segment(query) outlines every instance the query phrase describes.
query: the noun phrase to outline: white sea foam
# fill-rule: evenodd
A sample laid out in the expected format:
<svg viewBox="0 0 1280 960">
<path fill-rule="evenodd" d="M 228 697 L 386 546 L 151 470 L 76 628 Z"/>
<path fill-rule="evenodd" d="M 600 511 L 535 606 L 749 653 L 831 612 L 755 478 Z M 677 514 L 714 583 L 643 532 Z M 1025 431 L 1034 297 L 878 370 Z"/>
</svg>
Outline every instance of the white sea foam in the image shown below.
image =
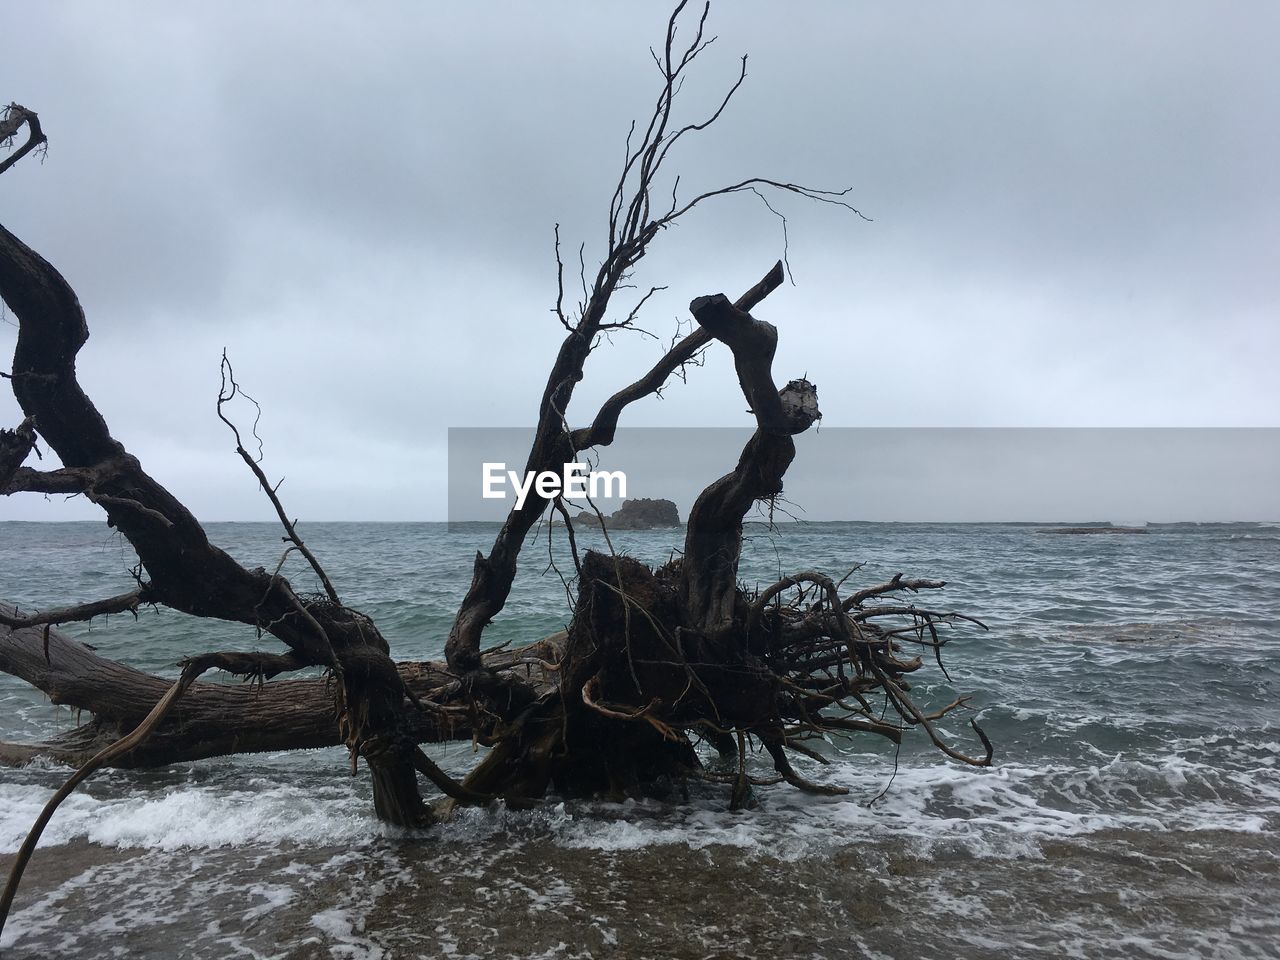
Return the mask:
<svg viewBox="0 0 1280 960">
<path fill-rule="evenodd" d="M 379 960 L 386 952 L 365 938 L 358 936 L 356 932 L 361 923 L 355 914 L 350 910 L 336 907 L 324 910 L 312 915 L 310 923 L 337 944 L 330 948 L 331 954 L 337 956 L 346 956 L 363 960 Z"/>
<path fill-rule="evenodd" d="M 1221 830 L 1255 833 L 1266 829 L 1268 816 L 1280 815 L 1280 786 L 1266 767 L 1255 778 L 1172 755 L 1149 763 L 1116 756 L 1094 765 L 1037 767 L 1007 764 L 984 770 L 938 764 L 901 768 L 886 798 L 868 807 L 867 800 L 879 792 L 884 779 L 855 764 L 832 764 L 824 780 L 853 785 L 850 797 L 814 798 L 785 789 L 761 790 L 764 806 L 753 812 L 729 813 L 719 795 L 686 805 L 629 802 L 621 807 L 562 804 L 527 813 L 469 810 L 449 829 L 476 836 L 529 829 L 566 847 L 618 852 L 672 844 L 697 849 L 721 845 L 786 861 L 866 839 L 897 837 L 919 844 L 961 844 L 970 856 L 1038 856 L 1038 840 L 1080 836 L 1113 830 Z M 1245 808 L 1224 793 L 1244 787 L 1253 795 Z"/>
<path fill-rule="evenodd" d="M 84 839 L 104 846 L 157 848 L 167 850 L 286 842 L 325 845 L 366 838 L 379 832 L 366 799 L 339 788 L 307 788 L 277 782 L 252 791 L 205 785 L 171 787 L 159 796 L 149 791 L 102 799 L 87 793 L 73 793 L 59 808 L 41 839 L 42 847 Z M 0 783 L 0 852 L 15 852 L 53 790 L 41 786 Z"/>
<path fill-rule="evenodd" d="M 533 811 L 465 810 L 449 828 L 450 837 L 482 837 L 500 833 L 548 837 L 567 847 L 618 851 L 673 844 L 694 848 L 729 846 L 784 858 L 802 857 L 816 848 L 838 846 L 868 836 L 898 836 L 918 841 L 965 841 L 975 855 L 1006 856 L 1020 847 L 1018 838 L 1067 837 L 1114 829 L 1262 831 L 1269 816 L 1280 815 L 1280 776 L 1274 743 L 1222 764 L 1226 744 L 1201 740 L 1161 757 L 1098 756 L 1094 763 L 1027 765 L 1007 762 L 985 770 L 933 762 L 899 768 L 885 797 L 869 806 L 891 775 L 880 757 L 845 758 L 806 775 L 852 789 L 848 797 L 814 798 L 784 787 L 761 789 L 761 810 L 729 813 L 721 792 L 705 787 L 692 803 L 550 804 Z M 315 848 L 362 841 L 386 831 L 373 819 L 367 797 L 350 781 L 299 784 L 262 778 L 251 791 L 213 783 L 171 785 L 161 794 L 114 782 L 110 797 L 77 792 L 64 802 L 44 834 L 42 847 L 84 840 L 105 846 L 174 850 L 291 843 Z M 0 783 L 0 852 L 15 852 L 52 790 L 42 785 Z"/>
<path fill-rule="evenodd" d="M 254 884 L 248 888 L 247 893 L 250 897 L 261 898 L 263 902 L 254 906 L 244 913 L 243 918 L 244 922 L 251 922 L 267 915 L 272 912 L 293 902 L 297 896 L 297 891 L 289 886 L 278 884 Z"/>
</svg>

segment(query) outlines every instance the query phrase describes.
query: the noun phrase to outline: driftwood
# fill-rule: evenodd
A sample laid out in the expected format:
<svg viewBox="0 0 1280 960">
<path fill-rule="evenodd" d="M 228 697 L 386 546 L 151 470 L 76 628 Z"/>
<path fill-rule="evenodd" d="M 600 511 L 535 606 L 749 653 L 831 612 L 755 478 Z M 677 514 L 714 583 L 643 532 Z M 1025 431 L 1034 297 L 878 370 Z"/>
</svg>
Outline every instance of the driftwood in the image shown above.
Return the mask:
<svg viewBox="0 0 1280 960">
<path fill-rule="evenodd" d="M 854 210 L 839 192 L 755 177 L 685 199 L 665 166 L 674 146 L 714 124 L 746 77 L 746 59 L 718 108 L 698 121 L 674 122 L 674 104 L 690 66 L 711 41 L 704 35 L 707 8 L 675 38 L 687 4 L 680 2 L 668 23 L 665 44 L 653 54 L 663 80 L 652 116 L 628 137 L 626 158 L 610 204 L 607 245 L 576 311 L 566 307 L 557 230 L 558 318 L 565 334 L 541 394 L 526 471 L 557 470 L 612 442 L 624 410 L 686 374 L 705 349 L 728 348 L 756 428 L 733 469 L 704 488 L 690 512 L 682 555 L 656 571 L 612 552 L 579 554 L 566 503 L 532 493 L 508 516 L 488 553 L 480 553 L 445 644 L 445 663 L 397 663 L 373 620 L 348 605 L 296 527 L 229 413 L 229 401 L 245 395 L 225 354 L 216 411 L 281 522 L 285 549 L 274 570 L 244 568 L 210 540 L 196 518 L 117 441 L 76 378 L 76 357 L 89 331 L 75 292 L 54 267 L 0 225 L 0 293 L 20 328 L 10 381 L 25 418 L 14 430 L 0 431 L 0 494 L 76 492 L 98 505 L 139 556 L 132 591 L 92 603 L 42 611 L 0 606 L 0 667 L 91 717 L 86 724 L 45 744 L 0 748 L 10 763 L 43 754 L 80 766 L 28 838 L 27 856 L 61 796 L 100 765 L 149 766 L 233 753 L 343 745 L 368 768 L 378 818 L 409 827 L 432 821 L 418 775 L 444 796 L 437 812 L 457 803 L 535 803 L 549 791 L 623 797 L 694 777 L 724 783 L 732 806 L 747 804 L 755 784 L 782 782 L 817 793 L 843 792 L 839 785 L 812 782 L 795 769 L 793 755 L 823 761 L 815 740 L 868 733 L 898 741 L 907 729 L 919 727 L 946 755 L 968 764 L 990 764 L 992 746 L 975 726 L 983 752 L 970 755 L 944 740 L 933 723 L 965 700 L 929 712 L 912 702 L 908 677 L 932 658 L 940 667 L 946 627 L 976 620 L 915 606 L 902 596 L 943 587 L 941 581 L 895 579 L 851 592 L 821 571 L 801 571 L 753 593 L 738 583 L 744 517 L 759 504 L 773 504 L 796 453 L 794 438 L 820 420 L 816 386 L 801 378 L 777 387 L 772 366 L 779 331 L 754 314 L 784 281 L 781 261 L 734 301 L 717 293 L 691 301 L 692 332 L 678 339 L 644 377 L 614 393 L 585 427 L 571 427 L 569 406 L 588 359 L 606 333 L 633 329 L 652 288 L 626 313 L 613 303 L 661 232 L 712 198 L 767 190 Z M 251 625 L 279 651 L 192 651 L 175 683 L 99 657 L 55 626 L 151 605 Z M 506 605 L 528 534 L 553 509 L 573 556 L 572 619 L 567 633 L 518 650 L 482 653 L 483 632 Z M 418 745 L 446 739 L 472 740 L 492 747 L 460 784 L 438 770 Z M 0 171 L 44 142 L 35 113 L 11 106 L 0 136 L 29 135 Z M 283 572 L 293 558 L 324 588 L 314 596 L 297 591 Z M 764 745 L 775 773 L 763 778 L 746 764 L 748 740 Z M 736 773 L 703 766 L 702 743 L 738 760 Z M 63 465 L 46 471 L 27 462 L 43 442 Z M 238 686 L 195 679 L 212 669 L 249 681 Z M 16 865 L 3 903 L 9 903 L 26 855 Z M 322 675 L 311 679 L 275 679 L 305 669 Z"/>
<path fill-rule="evenodd" d="M 320 678 L 234 684 L 195 681 L 163 722 L 142 745 L 112 761 L 115 767 L 155 767 L 238 753 L 270 752 L 342 745 L 331 680 Z M 0 743 L 0 764 L 20 764 L 41 756 L 76 767 L 138 725 L 174 682 L 103 657 L 57 628 L 29 627 L 12 629 L 0 623 L 0 671 L 17 676 L 43 692 L 53 704 L 65 705 L 89 715 L 88 721 L 42 744 Z M 411 734 L 417 744 L 488 737 L 464 705 L 447 706 L 458 697 L 460 686 L 440 662 L 398 662 L 397 667 L 407 691 L 434 709 L 414 712 L 410 718 Z M 494 672 L 509 671 L 543 693 L 554 688 L 553 673 L 545 668 L 558 660 L 564 637 L 561 633 L 524 647 L 487 653 L 482 660 Z M 0 615 L 15 617 L 14 607 L 0 603 Z"/>
</svg>

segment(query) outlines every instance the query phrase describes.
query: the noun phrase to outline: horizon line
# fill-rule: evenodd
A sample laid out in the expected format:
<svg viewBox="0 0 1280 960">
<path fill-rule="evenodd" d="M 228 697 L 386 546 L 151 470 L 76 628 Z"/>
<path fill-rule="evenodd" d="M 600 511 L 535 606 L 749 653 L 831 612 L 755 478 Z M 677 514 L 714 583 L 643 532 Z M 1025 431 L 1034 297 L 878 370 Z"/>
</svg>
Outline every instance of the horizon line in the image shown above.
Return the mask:
<svg viewBox="0 0 1280 960">
<path fill-rule="evenodd" d="M 793 525 L 847 523 L 892 525 L 901 524 L 985 525 L 1135 527 L 1179 525 L 1280 525 L 1280 519 L 1154 520 L 1129 521 L 1049 519 L 1035 520 L 1002 519 L 956 520 L 924 519 L 823 519 L 791 518 L 771 521 L 747 518 L 743 524 L 786 526 Z M 390 524 L 441 525 L 482 524 L 499 526 L 505 521 L 501 519 L 422 520 L 406 519 L 300 519 L 294 522 L 302 524 L 340 524 L 363 525 Z M 60 525 L 107 523 L 105 517 L 98 519 L 69 519 L 63 520 L 0 518 L 0 524 Z M 217 519 L 197 521 L 202 524 L 242 524 L 279 525 L 279 519 Z M 658 527 L 637 531 L 618 528 L 612 532 L 646 532 L 659 529 L 675 529 L 688 526 L 683 520 L 677 527 Z"/>
</svg>

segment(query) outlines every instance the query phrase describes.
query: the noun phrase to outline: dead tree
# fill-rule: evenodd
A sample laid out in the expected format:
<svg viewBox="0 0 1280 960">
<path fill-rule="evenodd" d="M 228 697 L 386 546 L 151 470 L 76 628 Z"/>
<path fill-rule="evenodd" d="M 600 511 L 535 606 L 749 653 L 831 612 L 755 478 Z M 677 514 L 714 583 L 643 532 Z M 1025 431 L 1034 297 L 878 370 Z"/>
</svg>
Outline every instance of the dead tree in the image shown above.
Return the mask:
<svg viewBox="0 0 1280 960">
<path fill-rule="evenodd" d="M 734 806 L 744 803 L 753 784 L 780 782 L 823 794 L 843 790 L 804 779 L 789 760 L 794 753 L 822 761 L 807 740 L 867 732 L 898 741 L 905 729 L 919 726 L 946 755 L 969 764 L 990 764 L 992 747 L 978 729 L 984 752 L 972 757 L 943 741 L 933 722 L 965 701 L 927 714 L 910 699 L 907 677 L 925 661 L 898 655 L 907 643 L 940 657 L 945 627 L 971 618 L 904 602 L 900 595 L 943 587 L 941 582 L 901 578 L 853 592 L 819 571 L 802 571 L 751 594 L 737 583 L 745 516 L 778 496 L 795 453 L 793 438 L 820 419 L 815 386 L 800 378 L 778 389 L 772 369 L 778 330 L 752 314 L 785 278 L 781 262 L 734 301 L 721 294 L 696 297 L 689 306 L 695 326 L 642 377 L 608 399 L 586 426 L 572 428 L 570 404 L 591 353 L 608 332 L 633 328 L 654 287 L 625 313 L 613 303 L 661 232 L 710 200 L 734 193 L 773 191 L 855 210 L 839 192 L 757 177 L 685 198 L 666 168 L 674 147 L 718 120 L 746 78 L 746 57 L 716 110 L 697 121 L 675 122 L 676 96 L 692 64 L 714 39 L 705 34 L 708 6 L 689 16 L 683 0 L 668 21 L 664 46 L 653 54 L 662 78 L 653 113 L 627 137 L 626 158 L 610 202 L 608 238 L 599 267 L 575 310 L 566 306 L 557 227 L 558 319 L 565 333 L 542 393 L 526 471 L 556 470 L 611 442 L 626 407 L 656 392 L 713 344 L 729 349 L 756 428 L 732 470 L 707 485 L 690 512 L 682 557 L 654 571 L 626 557 L 577 550 L 566 504 L 533 493 L 510 513 L 487 554 L 479 554 L 446 643 L 446 663 L 398 664 L 372 620 L 346 604 L 301 535 L 223 407 L 242 392 L 225 357 L 217 411 L 282 522 L 286 550 L 274 570 L 246 569 L 213 543 L 191 512 L 151 476 L 114 436 L 76 379 L 76 355 L 89 334 L 79 301 L 58 270 L 0 225 L 0 292 L 20 327 L 10 382 L 26 419 L 0 436 L 0 493 L 76 493 L 96 503 L 139 555 L 134 590 L 102 601 L 52 611 L 0 607 L 0 668 L 93 715 L 90 723 L 47 744 L 0 747 L 0 759 L 17 763 L 43 753 L 78 765 L 150 766 L 228 753 L 344 744 L 371 772 L 377 817 L 400 825 L 422 825 L 434 815 L 419 791 L 421 773 L 452 803 L 535 803 L 549 791 L 619 797 L 691 777 L 725 782 Z M 192 653 L 177 684 L 99 658 L 55 627 L 152 605 L 250 625 L 283 644 L 279 653 L 229 651 Z M 578 570 L 569 631 L 510 653 L 482 655 L 483 632 L 508 600 L 522 547 L 536 524 L 551 510 L 561 515 Z M 492 748 L 460 784 L 439 771 L 418 745 L 448 739 L 473 739 Z M 11 104 L 0 127 L 0 139 L 29 134 L 0 170 L 44 143 L 36 114 Z M 282 570 L 296 553 L 324 588 L 314 595 L 296 591 Z M 702 741 L 739 760 L 736 773 L 707 769 L 697 748 Z M 745 764 L 749 740 L 763 744 L 776 774 L 762 779 Z M 257 681 L 253 690 L 197 681 L 210 668 Z M 63 464 L 47 471 L 26 464 L 42 440 Z M 320 680 L 274 679 L 310 666 L 324 670 Z"/>
</svg>

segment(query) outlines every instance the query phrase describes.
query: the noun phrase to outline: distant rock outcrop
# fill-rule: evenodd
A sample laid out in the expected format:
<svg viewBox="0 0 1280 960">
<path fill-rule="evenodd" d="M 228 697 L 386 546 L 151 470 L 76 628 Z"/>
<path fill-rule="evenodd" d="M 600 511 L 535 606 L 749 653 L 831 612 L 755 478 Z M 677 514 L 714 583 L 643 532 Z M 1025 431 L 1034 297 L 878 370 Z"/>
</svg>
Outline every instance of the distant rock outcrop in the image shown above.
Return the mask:
<svg viewBox="0 0 1280 960">
<path fill-rule="evenodd" d="M 670 500 L 660 499 L 637 498 L 625 501 L 619 509 L 604 519 L 609 530 L 645 530 L 680 526 L 681 522 L 676 504 Z M 594 511 L 584 510 L 576 516 L 576 521 L 599 525 L 599 517 Z"/>
</svg>

